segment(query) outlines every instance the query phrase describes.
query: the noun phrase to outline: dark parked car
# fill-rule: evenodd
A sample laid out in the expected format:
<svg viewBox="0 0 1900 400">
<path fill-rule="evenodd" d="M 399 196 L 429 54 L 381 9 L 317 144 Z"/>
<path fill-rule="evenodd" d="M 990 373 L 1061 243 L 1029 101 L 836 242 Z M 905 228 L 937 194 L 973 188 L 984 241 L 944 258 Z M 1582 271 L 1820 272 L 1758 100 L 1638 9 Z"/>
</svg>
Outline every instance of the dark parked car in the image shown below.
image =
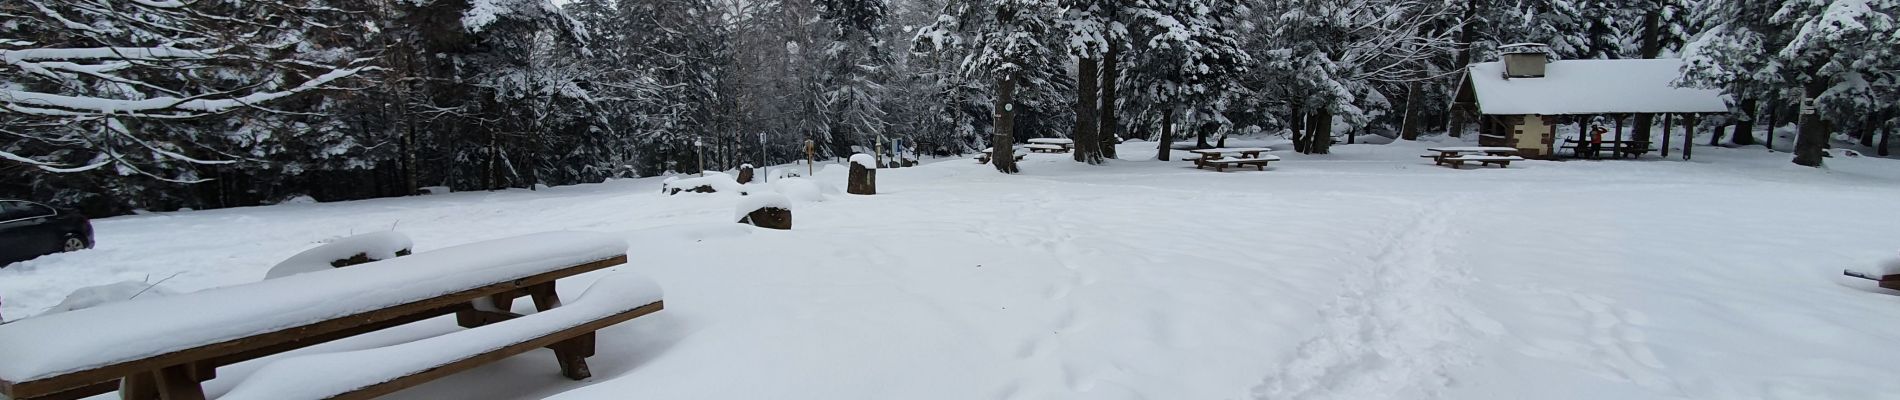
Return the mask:
<svg viewBox="0 0 1900 400">
<path fill-rule="evenodd" d="M 0 200 L 0 267 L 16 262 L 32 259 L 46 254 L 75 251 L 90 248 L 93 244 L 93 229 L 88 219 L 79 213 L 33 202 L 16 200 Z"/>
</svg>

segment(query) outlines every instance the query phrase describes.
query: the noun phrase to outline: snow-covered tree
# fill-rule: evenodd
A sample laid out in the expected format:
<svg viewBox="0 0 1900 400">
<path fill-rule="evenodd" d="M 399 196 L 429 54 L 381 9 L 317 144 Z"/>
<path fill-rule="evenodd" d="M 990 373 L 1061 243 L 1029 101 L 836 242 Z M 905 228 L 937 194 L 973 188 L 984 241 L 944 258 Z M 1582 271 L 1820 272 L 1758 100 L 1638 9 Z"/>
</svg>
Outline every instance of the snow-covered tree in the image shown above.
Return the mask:
<svg viewBox="0 0 1900 400">
<path fill-rule="evenodd" d="M 1797 90 L 1801 99 L 1800 135 L 1796 143 L 1794 163 L 1806 166 L 1821 166 L 1830 135 L 1827 126 L 1829 121 L 1850 123 L 1890 106 L 1896 71 L 1900 71 L 1900 32 L 1896 31 L 1895 16 L 1900 14 L 1900 0 L 1768 0 L 1741 2 L 1712 2 L 1713 26 L 1696 37 L 1686 46 L 1685 82 L 1723 89 L 1735 98 L 1775 98 L 1780 93 Z"/>
</svg>

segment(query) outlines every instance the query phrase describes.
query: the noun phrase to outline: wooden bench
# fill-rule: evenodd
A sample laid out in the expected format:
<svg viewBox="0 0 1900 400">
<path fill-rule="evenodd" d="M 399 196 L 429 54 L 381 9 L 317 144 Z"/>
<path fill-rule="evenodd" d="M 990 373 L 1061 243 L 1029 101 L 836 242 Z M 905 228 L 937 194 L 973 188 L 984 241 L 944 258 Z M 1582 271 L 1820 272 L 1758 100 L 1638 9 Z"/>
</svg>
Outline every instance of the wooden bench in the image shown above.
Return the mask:
<svg viewBox="0 0 1900 400">
<path fill-rule="evenodd" d="M 1224 158 L 1208 160 L 1202 160 L 1197 163 L 1196 168 L 1210 167 L 1214 168 L 1218 172 L 1224 172 L 1224 169 L 1230 167 L 1255 166 L 1257 170 L 1264 171 L 1264 167 L 1273 161 L 1280 161 L 1279 157 L 1271 155 L 1267 155 L 1256 158 Z"/>
<path fill-rule="evenodd" d="M 215 378 L 219 367 L 436 317 L 454 314 L 463 326 L 484 326 L 518 317 L 502 313 L 519 297 L 530 297 L 540 309 L 553 309 L 561 305 L 554 288 L 556 280 L 625 263 L 626 242 L 614 236 L 580 232 L 552 232 L 464 245 L 340 269 L 315 272 L 173 296 L 143 299 L 16 321 L 0 327 L 0 396 L 13 399 L 75 399 L 118 390 L 124 399 L 203 400 L 202 382 Z M 563 368 L 584 367 L 573 355 L 592 354 L 592 336 L 570 336 L 557 345 L 568 349 L 562 357 Z M 385 389 L 394 390 L 440 376 L 409 378 Z M 654 301 L 646 312 L 664 307 Z"/>
<path fill-rule="evenodd" d="M 987 164 L 991 161 L 992 148 L 985 148 L 975 158 L 979 164 Z M 1014 157 L 1014 161 L 1021 161 L 1025 158 L 1027 154 L 1019 149 L 1013 153 Z"/>
<path fill-rule="evenodd" d="M 1571 150 L 1572 158 L 1597 158 L 1606 151 L 1617 157 L 1639 158 L 1651 151 L 1650 142 L 1646 141 L 1626 140 L 1605 140 L 1599 143 L 1584 141 L 1572 138 L 1565 140 L 1565 144 L 1559 147 L 1559 150 Z"/>
<path fill-rule="evenodd" d="M 1497 165 L 1503 168 L 1507 168 L 1511 161 L 1522 161 L 1523 158 L 1515 156 L 1468 155 L 1461 155 L 1450 157 L 1437 157 L 1435 161 L 1437 165 L 1447 165 L 1455 169 L 1459 169 L 1464 163 L 1478 163 L 1481 165 Z"/>
<path fill-rule="evenodd" d="M 584 359 L 594 354 L 594 331 L 661 310 L 660 288 L 647 278 L 629 273 L 615 273 L 596 281 L 577 301 L 556 307 L 536 300 L 537 314 L 523 315 L 500 312 L 501 321 L 477 323 L 489 328 L 464 330 L 436 337 L 379 348 L 337 353 L 306 355 L 275 360 L 253 373 L 219 400 L 283 400 L 368 399 L 543 347 L 553 350 L 564 376 L 577 381 L 591 376 Z M 363 360 L 379 360 L 368 364 Z"/>
<path fill-rule="evenodd" d="M 1879 287 L 1892 290 L 1900 290 L 1900 274 L 1879 275 L 1849 270 L 1844 270 L 1843 274 L 1847 276 L 1871 280 L 1876 281 Z"/>
<path fill-rule="evenodd" d="M 1029 144 L 1022 147 L 1034 152 L 1043 153 L 1066 153 L 1070 149 L 1064 145 L 1054 144 Z"/>
</svg>

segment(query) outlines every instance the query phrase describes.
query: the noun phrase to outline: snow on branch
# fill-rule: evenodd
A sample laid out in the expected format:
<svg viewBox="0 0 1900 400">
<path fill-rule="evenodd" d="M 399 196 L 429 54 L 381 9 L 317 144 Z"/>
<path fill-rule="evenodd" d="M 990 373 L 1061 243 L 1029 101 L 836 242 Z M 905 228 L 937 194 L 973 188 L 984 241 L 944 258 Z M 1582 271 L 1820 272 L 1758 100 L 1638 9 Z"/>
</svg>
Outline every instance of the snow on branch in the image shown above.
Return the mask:
<svg viewBox="0 0 1900 400">
<path fill-rule="evenodd" d="M 106 114 L 131 113 L 148 113 L 162 111 L 184 111 L 206 113 L 217 113 L 254 105 L 322 88 L 331 82 L 352 76 L 364 71 L 378 69 L 368 66 L 333 69 L 291 89 L 256 93 L 233 97 L 219 97 L 216 93 L 185 97 L 163 96 L 144 99 L 114 99 L 84 96 L 76 96 L 11 89 L 0 90 L 0 103 L 7 103 L 9 109 L 25 113 L 38 113 L 46 115 L 58 115 L 57 111 Z"/>
</svg>

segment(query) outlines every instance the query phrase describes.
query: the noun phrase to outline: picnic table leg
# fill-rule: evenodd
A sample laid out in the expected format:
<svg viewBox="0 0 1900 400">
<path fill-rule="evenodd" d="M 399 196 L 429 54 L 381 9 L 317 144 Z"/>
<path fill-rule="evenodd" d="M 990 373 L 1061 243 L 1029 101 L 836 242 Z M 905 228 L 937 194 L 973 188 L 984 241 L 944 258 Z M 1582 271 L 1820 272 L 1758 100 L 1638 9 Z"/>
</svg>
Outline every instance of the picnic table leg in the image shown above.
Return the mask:
<svg viewBox="0 0 1900 400">
<path fill-rule="evenodd" d="M 573 380 L 581 380 L 591 377 L 591 371 L 584 360 L 595 353 L 595 340 L 594 333 L 590 332 L 573 338 L 556 343 L 548 348 L 554 351 L 563 375 Z M 562 305 L 556 291 L 555 282 L 551 281 L 546 283 L 532 286 L 526 288 L 538 311 L 547 311 Z"/>
<path fill-rule="evenodd" d="M 199 381 L 194 376 L 189 365 L 175 365 L 162 368 L 155 373 L 160 397 L 164 400 L 205 400 L 205 395 Z"/>
<path fill-rule="evenodd" d="M 154 400 L 160 398 L 155 376 L 148 372 L 135 374 L 122 378 L 119 393 L 121 400 Z"/>
</svg>

